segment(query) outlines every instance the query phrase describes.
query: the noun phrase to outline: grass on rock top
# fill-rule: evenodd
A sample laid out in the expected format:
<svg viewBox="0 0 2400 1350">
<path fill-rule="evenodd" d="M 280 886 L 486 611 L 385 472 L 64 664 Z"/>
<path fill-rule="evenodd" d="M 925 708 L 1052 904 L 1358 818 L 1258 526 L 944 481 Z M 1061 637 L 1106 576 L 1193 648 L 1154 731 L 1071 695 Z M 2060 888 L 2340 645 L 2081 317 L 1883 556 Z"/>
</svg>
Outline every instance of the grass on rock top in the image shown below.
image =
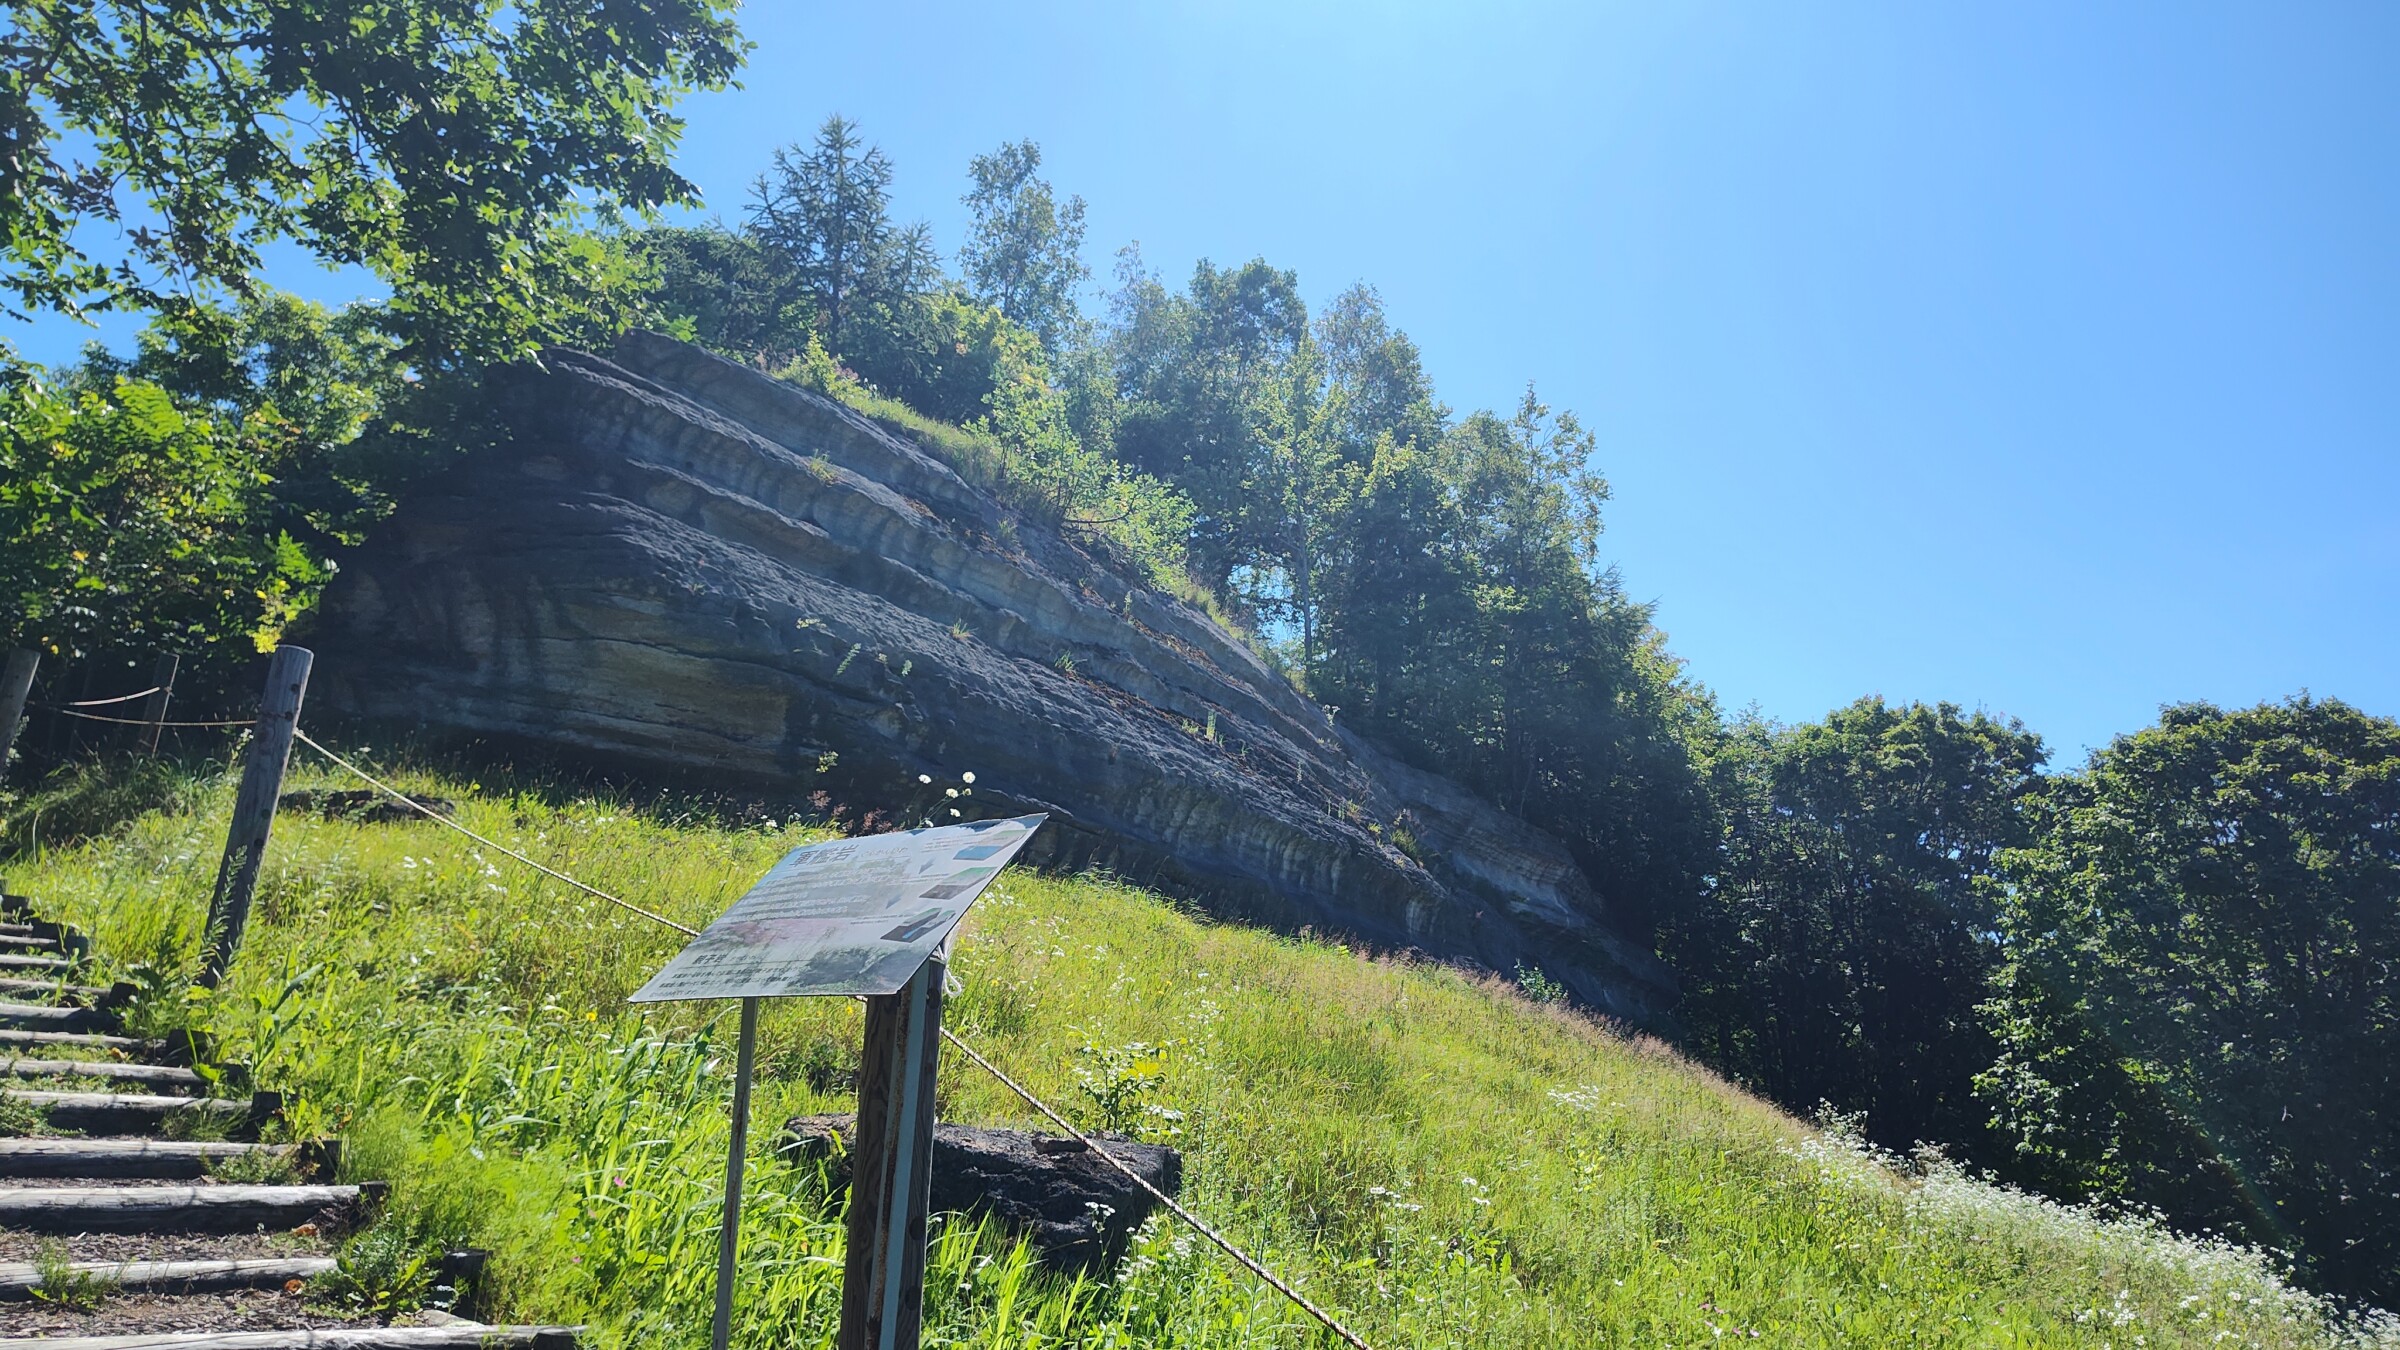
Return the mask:
<svg viewBox="0 0 2400 1350">
<path fill-rule="evenodd" d="M 1900 1166 L 1754 1100 L 1662 1048 L 1453 970 L 1207 922 L 1153 896 L 1105 881 L 1011 871 L 973 911 L 958 950 L 948 1024 L 1055 1105 L 1187 1150 L 1185 1201 L 1383 1347 L 1582 1345 L 2111 1346 L 2400 1344 L 2400 1333 L 2345 1323 L 2251 1253 L 2065 1209 L 1969 1179 L 1934 1160 Z M 732 1004 L 629 1009 L 624 1001 L 685 939 L 549 879 L 440 826 L 278 818 L 245 950 L 224 990 L 185 996 L 232 792 L 229 778 L 152 770 L 152 789 L 128 791 L 119 771 L 90 771 L 11 811 L 7 887 L 92 934 L 107 975 L 146 983 L 137 1022 L 204 1025 L 293 1102 L 294 1133 L 342 1133 L 344 1172 L 395 1183 L 380 1241 L 491 1247 L 490 1316 L 589 1323 L 599 1345 L 698 1346 L 707 1338 L 731 1071 Z M 928 1280 L 929 1346 L 1312 1346 L 1333 1343 L 1301 1314 L 1181 1228 L 1157 1223 L 1105 1284 L 1043 1277 L 1006 1236 L 957 1218 L 939 1224 Z M 484 784 L 426 770 L 395 774 L 399 787 L 455 798 L 462 823 L 590 883 L 698 927 L 719 913 L 784 852 L 824 831 L 735 811 L 595 797 L 539 780 Z M 780 1120 L 848 1106 L 861 1022 L 849 1000 L 778 1000 L 763 1015 L 735 1342 L 754 1347 L 831 1344 L 844 1243 L 838 1201 L 771 1153 Z M 1042 1127 L 1004 1088 L 952 1053 L 942 1059 L 937 1111 L 945 1119 Z M 33 807 L 90 831 L 83 841 L 28 851 Z M 300 758 L 291 786 L 351 787 Z"/>
</svg>

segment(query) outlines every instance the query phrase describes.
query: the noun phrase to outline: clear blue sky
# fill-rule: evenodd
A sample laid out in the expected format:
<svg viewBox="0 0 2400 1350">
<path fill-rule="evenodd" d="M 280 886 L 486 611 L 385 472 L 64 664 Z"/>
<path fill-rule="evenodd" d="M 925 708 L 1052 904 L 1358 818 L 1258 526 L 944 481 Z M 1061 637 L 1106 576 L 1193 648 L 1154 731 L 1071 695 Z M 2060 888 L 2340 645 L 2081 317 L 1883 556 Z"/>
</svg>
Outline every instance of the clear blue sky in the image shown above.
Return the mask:
<svg viewBox="0 0 2400 1350">
<path fill-rule="evenodd" d="M 729 219 L 768 152 L 839 109 L 895 159 L 899 207 L 956 247 L 965 160 L 1005 139 L 1036 138 L 1055 184 L 1088 198 L 1095 274 L 1128 239 L 1172 282 L 1199 257 L 1291 266 L 1316 301 L 1359 279 L 1377 286 L 1455 408 L 1507 404 L 1528 380 L 1595 427 L 1614 488 L 1606 550 L 1698 676 L 1732 705 L 1805 720 L 1862 694 L 1955 701 L 2024 719 L 2066 762 L 2183 698 L 2243 704 L 2307 689 L 2400 715 L 2400 80 L 2400 9 L 2387 5 L 1347 5 L 1239 0 L 1207 4 L 752 6 L 742 22 L 757 44 L 743 91 L 692 101 L 683 166 Z"/>
</svg>

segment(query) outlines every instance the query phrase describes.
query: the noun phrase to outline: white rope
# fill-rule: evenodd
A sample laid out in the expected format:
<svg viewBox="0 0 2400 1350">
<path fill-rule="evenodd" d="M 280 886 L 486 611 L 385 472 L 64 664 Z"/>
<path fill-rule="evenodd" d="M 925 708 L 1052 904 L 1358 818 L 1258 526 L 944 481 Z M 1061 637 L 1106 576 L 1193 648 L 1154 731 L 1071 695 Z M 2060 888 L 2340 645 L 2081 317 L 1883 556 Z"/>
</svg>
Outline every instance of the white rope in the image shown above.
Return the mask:
<svg viewBox="0 0 2400 1350">
<path fill-rule="evenodd" d="M 134 719 L 115 717 L 80 711 L 75 706 L 57 705 L 36 705 L 47 711 L 84 720 L 127 726 L 182 728 L 225 728 L 253 726 L 256 719 L 200 721 L 189 721 Z"/>
<path fill-rule="evenodd" d="M 992 1076 L 1120 1172 L 1208 1240 L 1358 1350 L 1374 1350 L 1371 1345 L 1336 1319 L 1151 1183 L 1128 1164 L 1120 1160 L 972 1048 L 947 1027 L 942 1028 L 944 1037 Z"/>
<path fill-rule="evenodd" d="M 107 698 L 72 701 L 65 706 L 72 707 L 90 707 L 127 702 L 160 692 L 165 686 L 154 686 L 134 693 Z"/>
<path fill-rule="evenodd" d="M 549 876 L 605 901 L 690 936 L 697 936 L 699 931 L 582 882 L 483 836 L 430 809 L 323 746 L 295 727 L 295 738 L 390 797 L 422 815 Z"/>
</svg>

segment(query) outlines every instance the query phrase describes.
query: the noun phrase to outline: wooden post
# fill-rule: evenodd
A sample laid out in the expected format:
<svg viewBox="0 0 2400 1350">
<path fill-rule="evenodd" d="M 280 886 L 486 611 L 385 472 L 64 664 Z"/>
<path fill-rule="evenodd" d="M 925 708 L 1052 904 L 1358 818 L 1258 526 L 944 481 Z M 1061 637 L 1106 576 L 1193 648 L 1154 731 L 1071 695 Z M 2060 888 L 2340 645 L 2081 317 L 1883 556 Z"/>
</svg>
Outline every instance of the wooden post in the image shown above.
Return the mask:
<svg viewBox="0 0 2400 1350">
<path fill-rule="evenodd" d="M 307 649 L 285 646 L 273 653 L 217 880 L 212 897 L 208 929 L 210 948 L 198 982 L 205 989 L 217 986 L 240 946 L 277 804 L 313 655 Z"/>
<path fill-rule="evenodd" d="M 156 755 L 179 667 L 179 657 L 174 654 L 163 654 L 158 658 L 153 670 L 153 690 L 144 703 L 141 718 L 149 726 L 142 732 L 141 747 L 144 754 Z"/>
<path fill-rule="evenodd" d="M 760 1000 L 753 997 L 742 1000 L 725 1198 L 721 1222 L 720 1247 L 711 1350 L 728 1350 L 743 1190 L 755 1039 Z"/>
<path fill-rule="evenodd" d="M 23 712 L 38 665 L 38 653 L 29 649 L 16 649 L 8 654 L 4 670 L 0 670 L 0 778 L 4 778 L 12 747 L 21 723 Z"/>
<path fill-rule="evenodd" d="M 836 1350 L 920 1350 L 921 1324 L 944 961 L 934 956 L 898 994 L 868 997 L 851 1178 L 847 1252 Z"/>
</svg>

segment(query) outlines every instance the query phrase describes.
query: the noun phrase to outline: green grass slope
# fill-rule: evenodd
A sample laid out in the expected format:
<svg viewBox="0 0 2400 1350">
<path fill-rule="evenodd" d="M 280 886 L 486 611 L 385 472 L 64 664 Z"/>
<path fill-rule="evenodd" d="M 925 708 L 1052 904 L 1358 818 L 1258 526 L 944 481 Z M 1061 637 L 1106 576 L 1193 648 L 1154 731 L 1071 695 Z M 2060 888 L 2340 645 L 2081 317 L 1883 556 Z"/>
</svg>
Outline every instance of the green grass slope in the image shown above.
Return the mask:
<svg viewBox="0 0 2400 1350">
<path fill-rule="evenodd" d="M 2400 1336 L 2343 1323 L 2252 1254 L 2061 1208 L 1975 1182 L 1932 1160 L 1880 1160 L 1745 1095 L 1664 1049 L 1455 971 L 1205 922 L 1149 895 L 1102 881 L 1017 873 L 980 904 L 961 943 L 950 1023 L 1011 1072 L 1090 1123 L 1125 1125 L 1188 1150 L 1187 1200 L 1383 1347 L 1586 1345 L 2133 1346 L 2400 1344 Z M 393 1252 L 462 1241 L 493 1248 L 496 1314 L 592 1323 L 603 1345 L 704 1344 L 726 1129 L 730 1019 L 717 1006 L 630 1013 L 622 1000 L 680 944 L 677 935 L 549 880 L 436 825 L 279 820 L 247 949 L 229 986 L 210 999 L 184 997 L 231 792 L 227 781 L 152 772 L 146 785 L 86 780 L 13 811 L 5 882 L 92 933 L 114 974 L 148 983 L 138 1020 L 206 1025 L 298 1105 L 292 1130 L 345 1134 L 344 1170 L 397 1183 L 382 1232 L 357 1254 L 354 1287 L 408 1282 Z M 940 1227 L 929 1282 L 928 1343 L 963 1347 L 1330 1345 L 1296 1311 L 1178 1227 L 1156 1226 L 1106 1285 L 1041 1279 L 1000 1236 L 953 1221 Z M 594 798 L 534 781 L 491 785 L 410 772 L 404 786 L 458 798 L 461 822 L 605 889 L 697 925 L 712 917 L 811 828 L 727 809 Z M 859 1015 L 846 1001 L 784 1001 L 765 1014 L 737 1343 L 756 1347 L 830 1344 L 843 1246 L 838 1210 L 768 1150 L 783 1116 L 846 1107 L 840 1076 L 855 1061 Z M 953 1054 L 942 1063 L 939 1112 L 950 1120 L 1037 1124 L 999 1085 Z M 41 845 L 116 815 L 131 818 L 79 843 Z M 354 786 L 299 764 L 296 786 Z"/>
</svg>

